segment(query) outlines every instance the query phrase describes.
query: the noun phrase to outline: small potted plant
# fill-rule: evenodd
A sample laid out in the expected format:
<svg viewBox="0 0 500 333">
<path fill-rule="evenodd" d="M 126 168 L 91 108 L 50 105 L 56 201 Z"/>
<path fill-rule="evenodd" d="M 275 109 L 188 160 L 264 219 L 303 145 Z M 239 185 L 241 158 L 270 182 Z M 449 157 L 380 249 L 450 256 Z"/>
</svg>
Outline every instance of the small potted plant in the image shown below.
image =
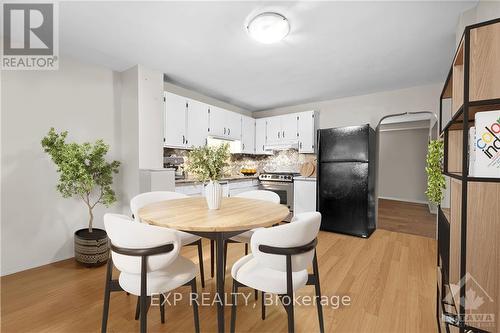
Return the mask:
<svg viewBox="0 0 500 333">
<path fill-rule="evenodd" d="M 222 195 L 222 187 L 219 181 L 222 177 L 224 172 L 224 168 L 228 165 L 228 160 L 230 156 L 228 143 L 217 146 L 205 146 L 193 149 L 188 156 L 187 170 L 195 176 L 201 182 L 208 182 L 205 187 L 205 195 L 209 209 L 219 209 L 220 207 Z"/>
<path fill-rule="evenodd" d="M 41 141 L 42 147 L 56 165 L 59 176 L 59 181 L 57 188 L 64 198 L 74 197 L 83 200 L 88 209 L 89 217 L 88 228 L 80 229 L 75 232 L 74 245 L 76 261 L 87 266 L 97 266 L 105 263 L 109 257 L 108 240 L 105 230 L 93 228 L 94 215 L 92 210 L 99 204 L 103 204 L 108 207 L 116 201 L 115 193 L 112 188 L 113 174 L 118 173 L 119 161 L 108 162 L 104 159 L 110 147 L 101 140 L 97 140 L 94 144 L 88 143 L 66 143 L 67 131 L 57 133 L 52 127 L 47 135 Z"/>
<path fill-rule="evenodd" d="M 428 151 L 426 161 L 427 162 L 426 171 L 428 175 L 428 182 L 427 187 L 426 194 L 430 202 L 434 204 L 439 205 L 443 198 L 443 191 L 446 187 L 445 179 L 442 173 L 442 167 L 444 155 L 444 143 L 439 140 L 433 140 L 429 142 Z"/>
</svg>

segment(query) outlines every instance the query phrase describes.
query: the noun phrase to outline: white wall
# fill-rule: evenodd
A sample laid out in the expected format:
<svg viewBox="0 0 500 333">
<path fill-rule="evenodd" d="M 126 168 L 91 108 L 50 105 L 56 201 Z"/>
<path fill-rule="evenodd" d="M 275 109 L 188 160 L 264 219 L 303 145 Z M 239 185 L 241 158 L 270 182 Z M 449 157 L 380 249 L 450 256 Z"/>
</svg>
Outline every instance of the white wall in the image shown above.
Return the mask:
<svg viewBox="0 0 500 333">
<path fill-rule="evenodd" d="M 400 130 L 388 129 L 380 132 L 379 173 L 379 198 L 394 199 L 405 201 L 423 203 L 427 204 L 428 200 L 425 194 L 427 181 L 427 175 L 425 171 L 427 149 L 429 134 L 429 125 L 423 128 L 408 129 Z"/>
<path fill-rule="evenodd" d="M 111 146 L 109 157 L 113 159 L 120 159 L 120 134 L 117 130 L 119 121 L 119 104 L 116 99 L 119 88 L 118 75 L 110 70 L 95 66 L 83 64 L 67 57 L 61 57 L 60 67 L 58 71 L 2 71 L 1 84 L 1 146 L 2 150 L 1 189 L 1 230 L 1 252 L 2 259 L 1 274 L 3 275 L 68 258 L 73 256 L 73 232 L 87 225 L 87 211 L 83 202 L 73 199 L 64 199 L 55 189 L 58 177 L 54 164 L 42 150 L 40 141 L 50 127 L 69 131 L 69 140 L 78 142 L 91 141 L 101 138 Z M 105 211 L 120 211 L 119 204 L 110 209 L 96 208 L 95 227 L 103 227 L 102 216 Z"/>
<path fill-rule="evenodd" d="M 300 105 L 256 112 L 252 114 L 257 118 L 276 115 L 311 110 L 315 110 L 319 111 L 319 124 L 320 128 L 329 128 L 365 124 L 369 123 L 374 129 L 380 120 L 384 115 L 415 111 L 430 111 L 438 114 L 439 110 L 439 98 L 442 87 L 442 83 L 437 83 L 428 85 L 420 86 L 398 90 L 375 93 L 371 94 L 304 104 Z"/>
</svg>

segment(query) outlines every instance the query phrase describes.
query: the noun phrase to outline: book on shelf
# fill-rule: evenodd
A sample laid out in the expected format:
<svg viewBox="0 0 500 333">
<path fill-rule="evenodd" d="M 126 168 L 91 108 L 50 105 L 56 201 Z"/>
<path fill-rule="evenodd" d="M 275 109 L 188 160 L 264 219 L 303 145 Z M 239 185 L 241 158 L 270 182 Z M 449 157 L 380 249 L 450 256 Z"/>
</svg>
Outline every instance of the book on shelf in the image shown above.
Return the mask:
<svg viewBox="0 0 500 333">
<path fill-rule="evenodd" d="M 475 177 L 500 178 L 500 110 L 499 111 L 479 112 L 475 115 L 475 127 L 472 127 L 469 132 L 469 175 Z"/>
</svg>

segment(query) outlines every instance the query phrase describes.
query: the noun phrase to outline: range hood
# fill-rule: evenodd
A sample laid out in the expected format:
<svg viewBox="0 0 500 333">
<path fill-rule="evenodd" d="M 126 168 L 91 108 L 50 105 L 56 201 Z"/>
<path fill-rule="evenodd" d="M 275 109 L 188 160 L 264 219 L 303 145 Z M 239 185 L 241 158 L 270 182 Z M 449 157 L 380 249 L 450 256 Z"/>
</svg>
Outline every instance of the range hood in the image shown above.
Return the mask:
<svg viewBox="0 0 500 333">
<path fill-rule="evenodd" d="M 299 148 L 299 142 L 297 141 L 293 141 L 291 142 L 281 143 L 273 144 L 269 144 L 264 146 L 264 150 L 275 151 L 289 150 L 292 149 L 298 150 Z"/>
<path fill-rule="evenodd" d="M 230 148 L 230 153 L 233 154 L 237 154 L 241 153 L 242 148 L 241 143 L 241 141 L 237 140 L 230 140 L 228 139 L 209 136 L 208 138 L 207 136 L 207 145 L 210 146 L 218 146 L 225 143 L 229 144 Z"/>
</svg>

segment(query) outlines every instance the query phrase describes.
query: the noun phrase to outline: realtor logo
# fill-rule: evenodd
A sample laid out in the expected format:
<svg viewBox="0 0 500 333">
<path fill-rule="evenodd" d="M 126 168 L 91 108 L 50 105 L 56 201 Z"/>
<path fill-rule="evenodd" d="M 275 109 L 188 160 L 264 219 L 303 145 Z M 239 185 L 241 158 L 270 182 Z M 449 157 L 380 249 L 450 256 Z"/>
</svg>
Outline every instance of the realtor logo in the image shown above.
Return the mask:
<svg viewBox="0 0 500 333">
<path fill-rule="evenodd" d="M 453 304 L 453 297 L 459 296 L 461 288 L 465 288 L 465 298 L 462 299 L 465 305 L 465 312 L 463 316 L 460 316 L 459 321 L 469 326 L 473 326 L 479 328 L 493 327 L 495 323 L 495 314 L 487 310 L 492 308 L 492 304 L 494 304 L 494 300 L 470 273 L 467 272 L 465 276 L 461 279 L 457 285 L 454 284 L 450 284 L 450 293 L 443 299 L 449 304 Z"/>
<path fill-rule="evenodd" d="M 3 29 L 3 35 L 1 68 L 4 70 L 51 70 L 58 69 L 58 40 L 57 3 L 4 3 L 2 7 Z"/>
</svg>

